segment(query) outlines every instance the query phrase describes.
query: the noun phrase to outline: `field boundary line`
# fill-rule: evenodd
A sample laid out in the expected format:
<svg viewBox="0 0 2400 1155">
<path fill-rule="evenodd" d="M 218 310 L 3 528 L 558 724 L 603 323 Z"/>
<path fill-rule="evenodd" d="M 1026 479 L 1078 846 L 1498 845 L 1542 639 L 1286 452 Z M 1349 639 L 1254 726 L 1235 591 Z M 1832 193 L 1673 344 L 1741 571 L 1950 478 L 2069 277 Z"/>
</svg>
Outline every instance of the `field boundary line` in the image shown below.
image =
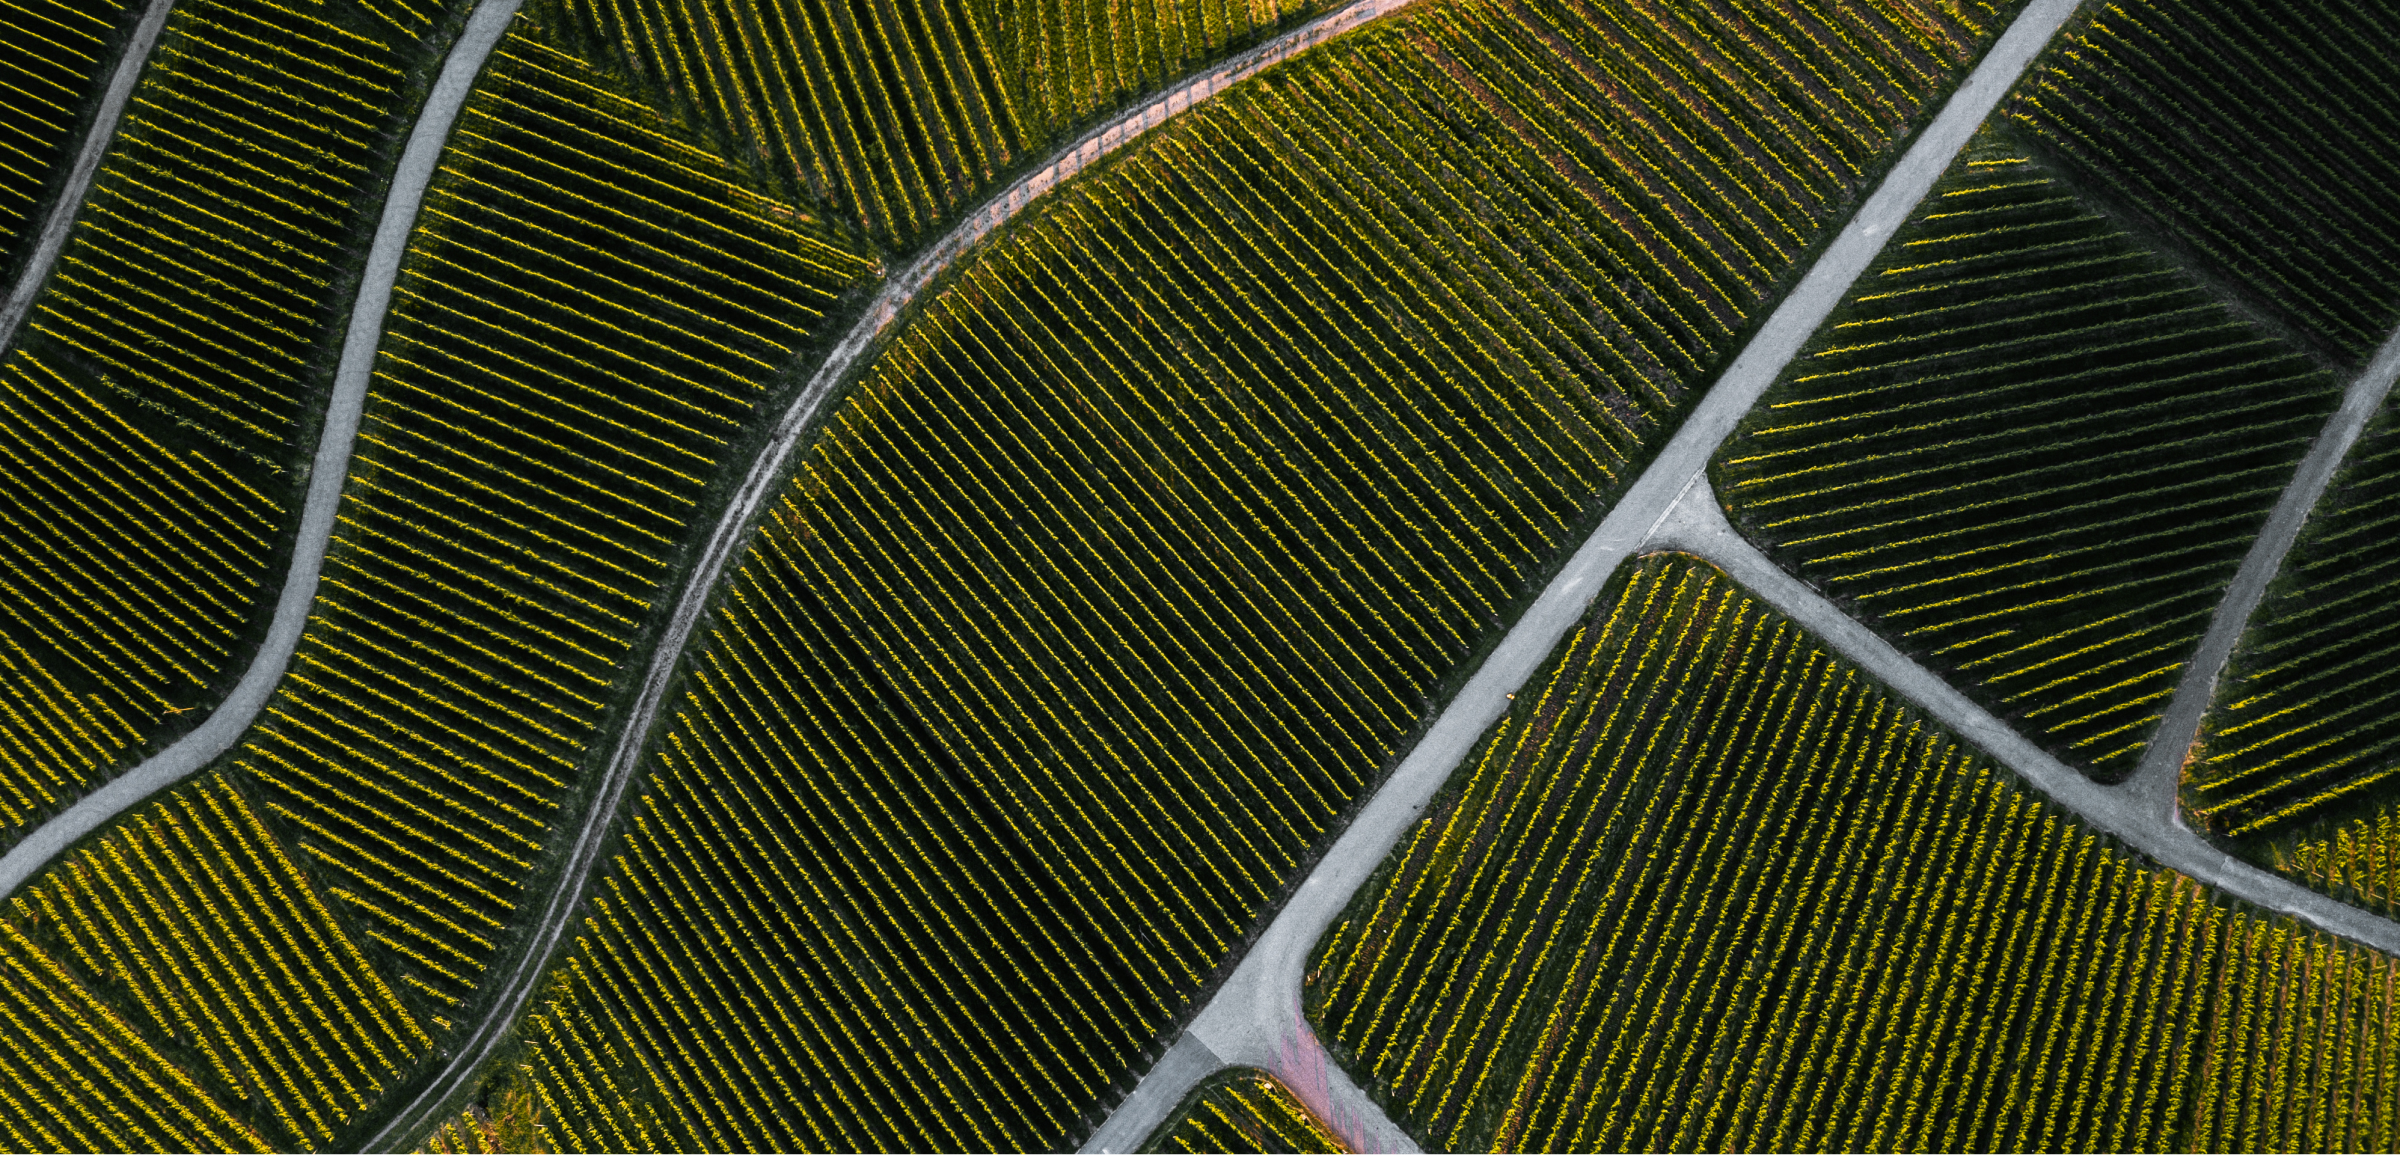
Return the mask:
<svg viewBox="0 0 2400 1155">
<path fill-rule="evenodd" d="M 1391 1137 L 1406 1137 L 1327 1055 L 1301 1009 L 1301 986 L 1307 958 L 1322 936 L 1531 677 L 1583 615 L 1619 564 L 1645 546 L 1695 484 L 1705 492 L 1705 470 L 1718 447 L 1802 348 L 2078 5 L 2079 0 L 2031 0 L 1947 100 L 1868 198 L 1683 421 L 1671 439 L 1446 706 L 1409 754 L 1372 795 L 1184 1031 L 1227 1064 L 1261 1067 L 1281 1078 L 1304 1103 L 1361 1150 L 1401 1150 Z M 1087 1152 L 1132 1150 L 1180 1103 L 1192 1085 L 1162 1061 L 1122 1101 L 1082 1149 Z"/>
<path fill-rule="evenodd" d="M 132 807 L 214 762 L 238 742 L 268 703 L 298 645 L 313 603 L 340 500 L 394 282 L 422 199 L 472 82 L 518 9 L 522 0 L 481 0 L 447 56 L 396 167 L 361 280 L 319 439 L 292 555 L 268 631 L 242 678 L 199 727 L 48 819 L 0 857 L 0 899 L 12 895 L 55 856 Z"/>
<path fill-rule="evenodd" d="M 796 394 L 725 507 L 682 585 L 576 834 L 564 866 L 484 1013 L 422 1093 L 398 1108 L 364 1145 L 369 1150 L 398 1149 L 421 1129 L 430 1129 L 449 1100 L 471 1089 L 486 1058 L 505 1040 L 548 971 L 548 964 L 573 920 L 616 814 L 642 762 L 651 730 L 703 613 L 823 406 L 901 313 L 954 263 L 1046 193 L 1147 133 L 1224 91 L 1307 50 L 1402 8 L 1412 0 L 1357 0 L 1216 63 L 1106 121 L 1053 152 L 1047 162 L 1016 178 L 886 279 L 855 322 Z"/>
<path fill-rule="evenodd" d="M 2400 956 L 2400 925 L 2242 861 L 2213 846 L 2127 785 L 2101 785 L 2046 752 L 1953 686 L 1907 656 L 1800 579 L 1791 576 L 1731 526 L 1705 478 L 1699 478 L 1653 534 L 1649 548 L 1685 551 L 1717 566 L 1748 591 L 1813 633 L 1817 640 L 1881 680 L 1894 693 L 1922 709 L 2061 808 L 2161 865 L 2265 909 L 2285 914 L 2337 936 Z"/>
<path fill-rule="evenodd" d="M 2221 673 L 2309 516 L 2320 501 L 2341 464 L 2400 377 L 2400 329 L 2395 329 L 2345 390 L 2339 405 L 2327 418 L 2227 587 L 2198 649 L 2186 668 L 2137 768 L 2120 788 L 2135 792 L 2162 820 L 2183 828 L 2179 796 L 2181 772 L 2196 741 Z"/>
<path fill-rule="evenodd" d="M 0 304 L 0 351 L 5 353 L 60 253 L 117 129 L 125 105 L 174 6 L 175 0 L 154 0 L 128 38 L 69 175 L 44 222 L 36 244 L 4 304 Z"/>
</svg>

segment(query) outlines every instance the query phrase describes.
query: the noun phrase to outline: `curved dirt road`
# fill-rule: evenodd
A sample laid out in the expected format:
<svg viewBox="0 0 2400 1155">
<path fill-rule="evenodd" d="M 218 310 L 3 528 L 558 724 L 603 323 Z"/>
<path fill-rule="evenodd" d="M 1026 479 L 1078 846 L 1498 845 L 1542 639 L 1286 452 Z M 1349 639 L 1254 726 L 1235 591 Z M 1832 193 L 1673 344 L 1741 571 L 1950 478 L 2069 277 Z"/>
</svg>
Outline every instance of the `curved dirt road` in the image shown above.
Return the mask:
<svg viewBox="0 0 2400 1155">
<path fill-rule="evenodd" d="M 59 255 L 119 123 L 124 106 L 173 7 L 174 0 L 154 0 L 127 40 L 69 175 L 44 222 L 34 249 L 4 303 L 0 303 L 0 351 L 5 351 Z"/>
<path fill-rule="evenodd" d="M 60 852 L 145 799 L 213 762 L 240 739 L 267 703 L 297 645 L 313 601 L 347 472 L 393 283 L 424 192 L 473 79 L 519 7 L 521 0 L 481 0 L 447 57 L 396 168 L 355 303 L 319 441 L 291 561 L 264 641 L 242 678 L 203 724 L 164 750 L 114 778 L 35 829 L 0 858 L 0 899 L 12 894 Z"/>
<path fill-rule="evenodd" d="M 554 882 L 526 941 L 511 960 L 497 967 L 498 993 L 428 1086 L 394 1113 L 365 1145 L 374 1150 L 396 1150 L 441 1121 L 451 1100 L 472 1090 L 484 1060 L 507 1036 L 545 975 L 548 963 L 575 916 L 617 810 L 637 773 L 649 734 L 699 618 L 787 468 L 823 404 L 904 308 L 959 259 L 1045 193 L 1139 136 L 1226 89 L 1308 49 L 1404 7 L 1408 0 L 1359 0 L 1211 66 L 1089 132 L 992 197 L 886 281 L 860 317 L 796 395 L 716 524 L 683 584 L 580 826 L 561 876 Z"/>
</svg>

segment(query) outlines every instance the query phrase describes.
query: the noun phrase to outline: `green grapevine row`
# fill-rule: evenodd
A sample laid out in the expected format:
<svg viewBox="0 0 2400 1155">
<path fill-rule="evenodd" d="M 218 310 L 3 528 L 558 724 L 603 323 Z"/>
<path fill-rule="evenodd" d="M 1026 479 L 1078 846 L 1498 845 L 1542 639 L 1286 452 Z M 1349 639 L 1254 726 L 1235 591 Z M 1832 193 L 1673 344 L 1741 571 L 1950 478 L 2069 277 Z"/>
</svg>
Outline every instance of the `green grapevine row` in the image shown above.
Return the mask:
<svg viewBox="0 0 2400 1155">
<path fill-rule="evenodd" d="M 0 295 L 13 286 L 38 228 L 81 143 L 77 132 L 116 65 L 115 32 L 137 6 L 122 0 L 6 0 L 0 3 Z"/>
<path fill-rule="evenodd" d="M 284 688 L 236 756 L 270 811 L 291 824 L 340 905 L 386 951 L 400 980 L 444 1010 L 462 1002 L 521 905 L 519 900 L 703 493 L 768 382 L 807 351 L 815 323 L 870 267 L 805 217 L 730 180 L 724 165 L 670 134 L 655 112 L 610 93 L 582 62 L 522 33 L 502 43 L 458 125 L 405 262 L 318 603 Z"/>
<path fill-rule="evenodd" d="M 76 850 L 11 902 L 0 949 L 0 1130 L 19 1149 L 270 1150 L 316 1145 L 396 1082 L 432 1044 L 429 1036 L 334 918 L 243 794 L 216 775 L 150 802 L 99 840 Z"/>
<path fill-rule="evenodd" d="M 1919 106 L 1968 59 L 1987 25 L 1911 4 L 1756 8 L 1729 2 L 1673 8 L 1434 6 L 1338 42 L 1167 125 L 1030 215 L 972 259 L 883 352 L 812 447 L 697 652 L 611 875 L 553 996 L 527 1027 L 552 1142 L 566 1148 L 1033 1147 L 1059 1144 L 1177 1014 L 1418 722 L 1430 695 L 1591 519 Z M 1720 129 L 1759 118 L 1813 129 L 1733 139 Z"/>
<path fill-rule="evenodd" d="M 1292 1153 L 1296 1155 L 1334 1155 L 1349 1150 L 1336 1135 L 1271 1074 L 1253 1069 L 1231 1068 L 1212 1076 L 1190 1094 L 1176 1114 L 1144 1146 L 1143 1151 L 1160 1152 Z"/>
<path fill-rule="evenodd" d="M 1718 489 L 1741 525 L 1787 565 L 2061 757 L 2102 777 L 2132 769 L 2234 571 L 2338 393 L 2341 381 L 2081 202 L 2051 171 L 1998 135 L 1986 135 L 1961 158 L 1719 455 Z"/>
<path fill-rule="evenodd" d="M 2343 360 L 2362 361 L 2400 321 L 2400 86 L 2384 63 L 2400 52 L 2400 7 L 2387 0 L 2119 0 L 2098 6 L 2027 85 L 2008 113 L 2075 168 L 2086 183 L 2139 215 L 2237 284 L 2255 306 L 2282 317 Z"/>
<path fill-rule="evenodd" d="M 1652 554 L 1621 571 L 1539 682 L 1381 869 L 1311 960 L 1304 1005 L 1337 1056 L 1429 1148 L 1469 1150 L 2386 1150 L 2400 1139 L 2400 967 L 2391 959 L 2224 900 L 2081 829 L 1701 561 Z"/>
</svg>

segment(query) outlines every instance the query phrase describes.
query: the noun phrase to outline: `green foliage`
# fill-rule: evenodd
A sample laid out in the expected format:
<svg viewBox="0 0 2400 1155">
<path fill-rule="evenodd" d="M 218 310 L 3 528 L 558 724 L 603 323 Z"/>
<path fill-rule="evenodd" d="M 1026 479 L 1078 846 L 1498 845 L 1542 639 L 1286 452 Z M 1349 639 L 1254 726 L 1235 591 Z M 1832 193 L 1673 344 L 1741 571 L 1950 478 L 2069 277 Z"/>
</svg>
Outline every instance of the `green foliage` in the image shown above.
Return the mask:
<svg viewBox="0 0 2400 1155">
<path fill-rule="evenodd" d="M 1190 1093 L 1177 1112 L 1141 1149 L 1147 1152 L 1291 1153 L 1295 1155 L 1333 1155 L 1349 1150 L 1335 1134 L 1270 1073 L 1248 1068 L 1228 1068 L 1209 1077 Z"/>
<path fill-rule="evenodd" d="M 244 795 L 214 774 L 147 802 L 19 891 L 0 930 L 0 1133 L 18 1150 L 168 1151 L 314 1149 L 398 1082 L 431 1048 L 432 1040 L 332 914 Z"/>
<path fill-rule="evenodd" d="M 328 892 L 435 1013 L 453 1014 L 523 908 L 523 884 L 560 826 L 558 813 L 687 537 L 703 494 L 769 386 L 807 354 L 826 310 L 873 267 L 794 210 L 729 182 L 723 164 L 675 135 L 657 113 L 600 89 L 584 63 L 521 34 L 502 42 L 461 119 L 407 255 L 313 618 L 283 688 L 235 757 L 328 880 Z"/>
<path fill-rule="evenodd" d="M 2400 717 L 2390 705 L 2400 693 L 2400 602 L 2395 601 L 2394 525 L 2400 514 L 2400 412 L 2389 404 L 2370 425 L 2310 518 L 2217 686 L 2198 754 L 2186 767 L 2185 806 L 2202 825 L 2256 852 L 2270 838 L 2292 865 L 2348 900 L 2392 911 L 2400 866 L 2390 855 L 2394 773 L 2400 769 Z"/>
<path fill-rule="evenodd" d="M 1429 7 L 1333 45 L 1161 128 L 994 241 L 913 317 L 831 419 L 738 575 L 663 737 L 619 863 L 567 968 L 571 986 L 528 1029 L 560 1148 L 1055 1147 L 1192 998 L 1337 817 L 1406 742 L 1432 694 L 1586 527 L 1886 148 L 1970 54 L 1985 26 L 1902 5 L 1659 12 Z M 1906 46 L 1870 58 L 1842 45 L 1871 32 Z M 1826 75 L 1849 94 L 1838 108 L 1808 98 Z M 1736 136 L 1751 122 L 1809 128 Z M 1784 40 L 1738 36 L 1761 19 Z"/>
<path fill-rule="evenodd" d="M 128 754 L 183 728 L 224 682 L 256 611 L 286 518 L 315 398 L 329 373 L 347 303 L 338 289 L 374 207 L 366 199 L 396 143 L 389 136 L 408 53 L 314 13 L 290 12 L 270 0 L 193 0 L 174 9 L 55 269 L 0 366 L 0 665 L 9 671 L 0 734 L 0 826 L 15 827 L 50 814 L 114 772 Z"/>
<path fill-rule="evenodd" d="M 1961 158 L 1717 457 L 1718 490 L 1742 527 L 1786 565 L 2060 757 L 2105 777 L 2132 769 L 2233 572 L 2338 394 L 2338 380 L 2101 216 L 2007 140 L 1987 136 Z"/>
<path fill-rule="evenodd" d="M 704 125 L 726 154 L 754 164 L 781 196 L 814 198 L 890 245 L 911 248 L 992 187 L 997 177 L 1061 144 L 1072 128 L 1310 9 L 1309 0 L 1143 0 L 1102 4 L 1089 0 L 872 0 L 854 5 L 788 0 L 739 3 L 728 0 L 562 0 L 555 9 L 561 31 L 596 59 L 612 59 Z"/>
<path fill-rule="evenodd" d="M 2379 1150 L 2400 1139 L 2374 1088 L 2400 1052 L 2387 1006 L 2395 960 L 2229 903 L 2080 829 L 1703 562 L 1656 554 L 1625 569 L 1509 718 L 1320 946 L 1305 987 L 1308 1015 L 1352 1072 L 1430 1150 Z"/>
<path fill-rule="evenodd" d="M 2254 305 L 2274 311 L 2347 361 L 2362 361 L 2400 321 L 2400 124 L 2400 93 L 2388 63 L 2400 54 L 2400 7 L 2387 0 L 2123 0 L 2089 7 L 2090 15 L 2026 83 L 2007 113 L 2093 188 L 2128 208 L 2245 292 Z"/>
<path fill-rule="evenodd" d="M 134 9 L 126 0 L 11 0 L 0 7 L 0 298 L 12 290 L 81 143 L 80 133 L 118 61 L 119 34 Z"/>
</svg>

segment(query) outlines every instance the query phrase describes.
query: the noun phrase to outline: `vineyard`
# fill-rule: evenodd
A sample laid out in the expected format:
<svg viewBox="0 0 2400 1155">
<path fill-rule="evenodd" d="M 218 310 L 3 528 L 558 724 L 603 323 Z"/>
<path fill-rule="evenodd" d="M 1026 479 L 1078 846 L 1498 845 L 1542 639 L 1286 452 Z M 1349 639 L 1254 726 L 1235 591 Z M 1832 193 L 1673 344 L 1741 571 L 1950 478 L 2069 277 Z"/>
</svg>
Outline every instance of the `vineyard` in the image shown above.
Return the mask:
<svg viewBox="0 0 2400 1155">
<path fill-rule="evenodd" d="M 2400 1048 L 2395 961 L 2223 900 L 2080 829 L 1705 564 L 1681 555 L 1653 555 L 1623 570 L 1541 678 L 1359 897 L 1311 962 L 1306 1004 L 1313 1023 L 1359 1079 L 1428 1149 L 2381 1150 L 2400 1140 L 2386 1085 Z"/>
<path fill-rule="evenodd" d="M 1143 1148 L 1151 1152 L 1292 1153 L 1296 1155 L 1336 1155 L 1349 1149 L 1273 1075 L 1258 1070 L 1228 1069 L 1203 1081 L 1169 1122 Z"/>
<path fill-rule="evenodd" d="M 1986 30 L 1917 6 L 1761 11 L 1729 6 L 1674 11 L 1429 8 L 1347 39 L 1187 115 L 1068 189 L 969 263 L 874 363 L 826 428 L 726 593 L 561 981 L 526 1028 L 549 1141 L 563 1149 L 1057 1146 L 1181 1011 L 1348 801 L 1374 780 L 1458 664 L 1592 520 L 1771 291 Z M 1743 22 L 1776 28 L 1778 41 L 1736 36 Z"/>
<path fill-rule="evenodd" d="M 2124 0 L 2098 9 L 2045 70 L 2031 76 L 2009 113 L 2052 153 L 2239 288 L 2252 306 L 2282 317 L 2343 362 L 2362 362 L 2400 320 L 2400 152 L 2400 105 L 2381 63 L 2400 51 L 2400 11 L 2384 0 L 2223 0 L 2202 4 L 2167 0 Z"/>
<path fill-rule="evenodd" d="M 263 806 L 283 820 L 399 981 L 429 999 L 438 1023 L 471 992 L 513 914 L 706 488 L 767 386 L 808 349 L 814 324 L 871 266 L 803 214 L 731 182 L 721 162 L 672 134 L 660 115 L 597 86 L 598 74 L 529 34 L 503 41 L 459 123 L 406 258 L 318 603 L 284 686 L 234 760 L 257 783 Z"/>
<path fill-rule="evenodd" d="M 241 791 L 216 775 L 153 801 L 105 837 L 74 852 L 12 901 L 0 931 L 0 1125 L 12 1147 L 29 1150 L 256 1150 L 313 1148 L 386 1089 L 431 1047 L 431 1039 L 332 916 Z"/>
<path fill-rule="evenodd" d="M 109 776 L 133 753 L 190 725 L 230 677 L 276 555 L 300 461 L 347 303 L 339 289 L 358 232 L 373 220 L 360 206 L 388 149 L 406 55 L 375 39 L 265 0 L 189 0 L 175 8 L 53 273 L 0 366 L 0 669 L 9 669 L 0 709 L 0 843 Z"/>
<path fill-rule="evenodd" d="M 91 104 L 114 71 L 119 28 L 135 9 L 123 0 L 14 0 L 0 10 L 0 298 L 16 283 L 27 253 L 81 144 L 79 131 L 89 119 Z"/>
<path fill-rule="evenodd" d="M 1057 0 L 1001 5 L 985 0 L 878 0 L 852 5 L 662 0 L 563 0 L 561 27 L 581 52 L 618 63 L 708 129 L 725 154 L 750 162 L 784 195 L 827 203 L 884 242 L 908 248 L 995 184 L 1000 174 L 1043 155 L 1086 119 L 1308 11 L 1310 0 L 1137 0 L 1133 3 Z"/>
<path fill-rule="evenodd" d="M 2386 911 L 2400 911 L 2400 842 L 2394 830 L 2392 775 L 2400 766 L 2400 727 L 2388 705 L 2400 689 L 2391 661 L 2400 647 L 2400 613 L 2394 612 L 2392 526 L 2400 501 L 2400 440 L 2388 405 L 2355 447 L 2304 530 L 2218 686 L 2198 756 L 2185 768 L 2186 811 L 2205 828 L 2231 838 L 2349 901 Z"/>
<path fill-rule="evenodd" d="M 2066 184 L 2004 136 L 1986 135 L 1963 156 L 1721 452 L 1715 466 L 1718 490 L 1742 527 L 1783 563 L 2065 760 L 2103 778 L 2131 771 L 2232 575 L 2338 394 L 2341 381 L 2084 204 Z"/>
</svg>

